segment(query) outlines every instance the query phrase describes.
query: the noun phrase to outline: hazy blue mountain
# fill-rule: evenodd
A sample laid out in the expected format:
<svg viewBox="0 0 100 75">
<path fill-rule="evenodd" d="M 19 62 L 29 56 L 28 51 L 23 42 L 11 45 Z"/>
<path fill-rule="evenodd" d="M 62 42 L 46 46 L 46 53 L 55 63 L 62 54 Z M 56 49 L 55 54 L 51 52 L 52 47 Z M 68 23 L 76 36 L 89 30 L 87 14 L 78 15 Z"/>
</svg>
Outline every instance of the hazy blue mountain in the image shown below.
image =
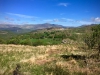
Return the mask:
<svg viewBox="0 0 100 75">
<path fill-rule="evenodd" d="M 5 24 L 0 24 L 0 30 L 7 30 L 15 32 L 20 32 L 18 33 L 22 32 L 26 32 L 34 30 L 42 29 L 55 27 L 60 28 L 66 28 L 64 26 L 55 24 L 43 23 L 45 24 L 29 24 L 23 25 L 19 25 Z"/>
</svg>

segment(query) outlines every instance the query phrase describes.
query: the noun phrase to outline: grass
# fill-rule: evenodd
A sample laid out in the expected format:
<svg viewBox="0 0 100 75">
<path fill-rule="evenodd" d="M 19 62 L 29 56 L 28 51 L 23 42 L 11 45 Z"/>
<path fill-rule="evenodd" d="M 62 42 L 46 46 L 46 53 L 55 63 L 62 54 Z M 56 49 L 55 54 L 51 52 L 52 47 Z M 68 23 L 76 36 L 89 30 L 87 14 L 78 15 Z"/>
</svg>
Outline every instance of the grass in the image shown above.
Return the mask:
<svg viewBox="0 0 100 75">
<path fill-rule="evenodd" d="M 55 45 L 39 46 L 36 47 L 34 46 L 15 45 L 11 44 L 9 45 L 1 44 L 0 47 L 0 75 L 13 75 L 13 71 L 15 70 L 16 66 L 16 64 L 20 64 L 21 68 L 20 67 L 19 71 L 21 74 L 22 75 L 99 75 L 100 73 L 100 61 L 98 61 L 98 59 L 92 57 L 87 59 L 87 63 L 85 63 L 83 59 L 76 59 L 72 57 L 66 58 L 61 57 L 61 55 L 66 55 L 64 56 L 71 55 L 87 55 L 87 53 L 89 53 L 88 56 L 90 56 L 97 52 L 96 51 L 96 50 L 91 51 L 87 50 L 87 51 L 88 52 L 84 51 L 84 45 L 74 43 L 76 44 L 69 44 Z M 88 63 L 88 67 L 87 65 Z"/>
</svg>

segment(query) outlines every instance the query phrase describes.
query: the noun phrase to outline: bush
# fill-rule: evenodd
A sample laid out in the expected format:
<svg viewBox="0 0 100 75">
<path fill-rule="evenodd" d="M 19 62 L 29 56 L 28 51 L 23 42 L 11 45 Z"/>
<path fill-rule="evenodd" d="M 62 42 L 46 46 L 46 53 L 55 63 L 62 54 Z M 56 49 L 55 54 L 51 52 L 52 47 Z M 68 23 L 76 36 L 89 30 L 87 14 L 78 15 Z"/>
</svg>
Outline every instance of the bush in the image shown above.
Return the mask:
<svg viewBox="0 0 100 75">
<path fill-rule="evenodd" d="M 32 43 L 33 46 L 43 45 L 43 42 L 39 40 L 37 40 L 37 41 Z"/>
<path fill-rule="evenodd" d="M 86 37 L 84 41 L 89 48 L 97 47 L 99 52 L 98 52 L 100 55 L 100 24 L 98 25 L 96 25 L 92 27 L 90 32 L 92 32 L 90 34 L 86 35 Z"/>
<path fill-rule="evenodd" d="M 88 34 L 84 35 L 86 36 L 84 40 L 85 44 L 87 45 L 89 49 L 91 49 L 95 46 L 96 40 L 95 42 L 95 37 L 94 39 L 91 32 L 90 34 L 86 35 Z"/>
</svg>

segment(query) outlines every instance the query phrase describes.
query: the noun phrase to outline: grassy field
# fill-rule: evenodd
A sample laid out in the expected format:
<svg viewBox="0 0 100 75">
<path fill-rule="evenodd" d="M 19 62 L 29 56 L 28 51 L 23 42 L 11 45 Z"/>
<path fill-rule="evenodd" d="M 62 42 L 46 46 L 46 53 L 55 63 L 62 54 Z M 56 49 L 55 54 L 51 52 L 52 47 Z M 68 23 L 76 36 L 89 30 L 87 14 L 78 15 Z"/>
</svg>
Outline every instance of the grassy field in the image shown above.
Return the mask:
<svg viewBox="0 0 100 75">
<path fill-rule="evenodd" d="M 13 75 L 13 71 L 16 70 L 16 64 L 21 66 L 18 69 L 18 73 L 20 73 L 20 75 L 100 75 L 100 62 L 98 58 L 95 54 L 97 53 L 96 50 L 87 50 L 87 48 L 84 44 L 77 42 L 76 43 L 70 44 L 53 45 L 41 46 L 33 46 L 15 45 L 11 44 L 9 45 L 1 44 L 0 47 L 0 75 Z"/>
</svg>

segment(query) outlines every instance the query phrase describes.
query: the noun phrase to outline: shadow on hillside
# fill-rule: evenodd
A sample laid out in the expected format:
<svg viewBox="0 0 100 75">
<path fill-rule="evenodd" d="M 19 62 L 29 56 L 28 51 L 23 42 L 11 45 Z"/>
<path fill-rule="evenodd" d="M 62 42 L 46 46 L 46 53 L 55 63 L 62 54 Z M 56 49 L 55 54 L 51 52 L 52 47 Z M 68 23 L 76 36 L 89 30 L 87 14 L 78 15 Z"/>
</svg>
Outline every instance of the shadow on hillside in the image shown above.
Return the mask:
<svg viewBox="0 0 100 75">
<path fill-rule="evenodd" d="M 80 60 L 85 60 L 86 56 L 79 55 L 75 55 L 71 54 L 73 55 L 61 55 L 62 58 L 66 59 L 73 58 L 77 60 L 82 59 Z"/>
</svg>

